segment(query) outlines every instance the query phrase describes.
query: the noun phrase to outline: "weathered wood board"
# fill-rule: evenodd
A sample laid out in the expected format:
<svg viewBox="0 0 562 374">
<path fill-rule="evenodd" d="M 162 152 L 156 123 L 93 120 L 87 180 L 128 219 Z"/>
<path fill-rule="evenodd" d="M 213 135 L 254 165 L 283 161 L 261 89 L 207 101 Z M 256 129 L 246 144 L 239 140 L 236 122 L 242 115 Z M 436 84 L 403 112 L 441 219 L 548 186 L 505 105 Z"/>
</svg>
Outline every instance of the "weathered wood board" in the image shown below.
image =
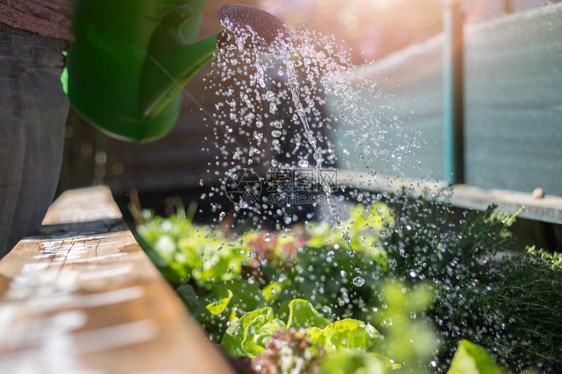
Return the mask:
<svg viewBox="0 0 562 374">
<path fill-rule="evenodd" d="M 0 263 L 0 373 L 181 373 L 206 374 L 233 373 L 223 358 L 189 314 L 181 301 L 149 261 L 126 226 L 108 188 L 95 187 L 66 192 L 52 205 L 38 233 L 21 241 Z"/>
</svg>

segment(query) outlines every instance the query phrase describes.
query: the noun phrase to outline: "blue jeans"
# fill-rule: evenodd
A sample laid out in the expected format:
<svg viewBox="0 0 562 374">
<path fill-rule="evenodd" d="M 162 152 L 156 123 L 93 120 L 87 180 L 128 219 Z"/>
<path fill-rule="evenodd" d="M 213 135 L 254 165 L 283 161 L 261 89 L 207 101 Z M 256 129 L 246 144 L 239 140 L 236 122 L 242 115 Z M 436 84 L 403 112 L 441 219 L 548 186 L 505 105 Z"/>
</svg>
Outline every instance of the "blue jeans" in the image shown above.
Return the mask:
<svg viewBox="0 0 562 374">
<path fill-rule="evenodd" d="M 65 64 L 65 57 L 61 54 L 67 43 L 61 40 L 44 37 L 28 31 L 12 28 L 0 22 L 0 259 L 23 237 L 30 234 L 38 228 L 55 194 L 61 167 L 64 141 L 64 128 L 69 106 L 68 99 L 61 87 L 60 76 Z"/>
</svg>

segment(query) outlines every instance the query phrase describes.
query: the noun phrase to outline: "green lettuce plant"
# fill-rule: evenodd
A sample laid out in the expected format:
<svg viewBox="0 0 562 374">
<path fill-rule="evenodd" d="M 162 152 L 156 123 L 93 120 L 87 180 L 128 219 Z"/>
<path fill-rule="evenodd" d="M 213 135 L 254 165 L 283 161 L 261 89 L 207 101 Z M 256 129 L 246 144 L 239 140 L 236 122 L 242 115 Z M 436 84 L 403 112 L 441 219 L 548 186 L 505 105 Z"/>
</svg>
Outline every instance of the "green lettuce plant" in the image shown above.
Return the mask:
<svg viewBox="0 0 562 374">
<path fill-rule="evenodd" d="M 483 373 L 497 369 L 494 360 L 518 370 L 544 362 L 559 365 L 561 341 L 556 326 L 562 315 L 560 275 L 562 263 L 561 256 L 533 249 L 513 256 L 503 254 L 513 241 L 508 229 L 516 215 L 497 214 L 493 207 L 480 214 L 470 213 L 451 226 L 447 204 L 397 195 L 392 198 L 392 206 L 380 202 L 371 206 L 353 206 L 339 233 L 325 223 L 298 225 L 281 232 L 249 231 L 240 236 L 207 226 L 196 226 L 182 209 L 168 219 L 145 213 L 146 223 L 137 230 L 138 239 L 156 265 L 173 285 L 213 340 L 221 344 L 232 357 L 251 357 L 253 366 L 267 373 L 358 373 L 387 372 L 422 373 L 426 372 Z"/>
</svg>

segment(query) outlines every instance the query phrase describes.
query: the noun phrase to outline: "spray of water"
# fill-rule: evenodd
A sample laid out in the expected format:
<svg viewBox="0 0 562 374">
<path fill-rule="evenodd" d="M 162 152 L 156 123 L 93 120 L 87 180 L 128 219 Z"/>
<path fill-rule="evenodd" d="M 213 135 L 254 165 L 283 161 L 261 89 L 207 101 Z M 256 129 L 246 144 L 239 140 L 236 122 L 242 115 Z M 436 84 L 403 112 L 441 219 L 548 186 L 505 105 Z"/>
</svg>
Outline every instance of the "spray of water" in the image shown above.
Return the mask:
<svg viewBox="0 0 562 374">
<path fill-rule="evenodd" d="M 328 219 L 338 228 L 350 254 L 354 253 L 348 234 L 341 224 L 344 207 L 337 201 L 344 201 L 341 191 L 331 184 L 325 170 L 333 166 L 357 169 L 356 165 L 338 165 L 338 153 L 343 152 L 344 160 L 351 151 L 361 159 L 361 166 L 374 178 L 377 174 L 377 164 L 392 159 L 395 171 L 400 172 L 400 157 L 414 147 L 402 141 L 395 152 L 387 151 L 393 145 L 385 138 L 389 130 L 394 132 L 394 140 L 402 139 L 397 120 L 383 121 L 373 114 L 373 103 L 380 94 L 378 86 L 367 78 L 352 64 L 348 51 L 340 47 L 334 39 L 304 28 L 282 30 L 276 40 L 267 43 L 249 27 L 234 25 L 226 18 L 222 20 L 225 29 L 230 30 L 207 78 L 207 87 L 216 97 L 214 120 L 215 144 L 221 155 L 212 166 L 226 169 L 225 176 L 231 176 L 243 169 L 251 169 L 262 175 L 271 169 L 298 172 L 309 168 L 314 170 L 321 193 L 325 195 Z M 282 224 L 277 228 L 296 222 L 302 217 L 310 220 L 318 210 L 317 202 L 306 204 L 271 204 L 270 195 L 263 195 L 255 202 L 240 201 L 236 208 L 243 208 L 253 215 L 266 216 Z M 333 139 L 344 142 L 351 136 L 355 149 L 349 150 L 331 140 Z M 323 110 L 328 102 L 339 115 L 330 114 Z M 287 193 L 282 186 L 273 193 Z M 385 147 L 378 152 L 378 146 L 383 143 Z M 374 201 L 381 197 L 373 193 Z"/>
</svg>

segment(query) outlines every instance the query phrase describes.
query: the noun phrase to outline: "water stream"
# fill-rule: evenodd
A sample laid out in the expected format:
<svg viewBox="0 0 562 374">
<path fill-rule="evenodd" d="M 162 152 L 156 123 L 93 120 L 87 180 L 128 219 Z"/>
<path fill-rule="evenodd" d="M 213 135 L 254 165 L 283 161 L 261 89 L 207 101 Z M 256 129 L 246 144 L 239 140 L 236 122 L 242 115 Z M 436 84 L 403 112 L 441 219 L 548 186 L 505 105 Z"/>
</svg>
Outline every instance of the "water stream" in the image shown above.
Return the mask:
<svg viewBox="0 0 562 374">
<path fill-rule="evenodd" d="M 308 142 L 312 148 L 313 152 L 313 157 L 316 163 L 316 169 L 321 187 L 326 196 L 330 211 L 337 226 L 340 230 L 342 227 L 339 210 L 332 198 L 332 189 L 323 173 L 322 164 L 323 166 L 323 159 L 322 152 L 317 143 L 316 137 L 309 124 L 306 112 L 300 100 L 300 92 L 298 88 L 298 76 L 294 69 L 293 63 L 290 59 L 286 59 L 285 61 L 289 87 L 291 94 L 291 98 L 301 122 L 303 126 L 303 131 Z M 342 234 L 342 238 L 345 242 L 351 256 L 354 253 L 351 245 L 349 233 L 347 231 Z"/>
<path fill-rule="evenodd" d="M 311 161 L 318 183 L 319 193 L 323 194 L 330 220 L 341 233 L 350 255 L 354 254 L 349 235 L 341 223 L 341 209 L 338 205 L 337 186 L 331 185 L 327 166 L 334 165 L 338 158 L 333 144 L 329 139 L 334 132 L 339 132 L 342 137 L 353 137 L 356 148 L 352 153 L 360 155 L 371 154 L 384 139 L 386 131 L 372 114 L 372 108 L 361 107 L 362 95 L 372 99 L 378 95 L 376 85 L 359 74 L 349 60 L 348 52 L 338 47 L 334 40 L 305 29 L 290 30 L 292 37 L 291 41 L 281 38 L 266 52 L 257 48 L 248 48 L 251 39 L 259 38 L 252 31 L 239 30 L 233 43 L 225 47 L 214 63 L 208 86 L 219 99 L 215 106 L 217 110 L 213 115 L 216 146 L 221 155 L 214 166 L 227 168 L 226 175 L 231 176 L 241 169 L 259 169 L 268 164 L 270 168 L 298 173 L 308 168 Z M 282 216 L 285 224 L 297 221 L 298 217 L 291 211 L 306 209 L 289 203 L 280 208 L 269 206 L 260 201 L 250 203 L 243 201 L 237 206 L 261 215 Z M 340 118 L 323 112 L 323 105 L 335 98 L 334 106 L 342 108 Z M 366 159 L 361 164 L 373 176 L 377 175 Z M 389 158 L 385 151 L 381 151 L 377 158 Z M 364 129 L 354 128 L 347 123 L 360 124 Z M 399 156 L 392 161 L 399 164 Z M 309 202 L 315 208 L 318 202 Z"/>
</svg>

